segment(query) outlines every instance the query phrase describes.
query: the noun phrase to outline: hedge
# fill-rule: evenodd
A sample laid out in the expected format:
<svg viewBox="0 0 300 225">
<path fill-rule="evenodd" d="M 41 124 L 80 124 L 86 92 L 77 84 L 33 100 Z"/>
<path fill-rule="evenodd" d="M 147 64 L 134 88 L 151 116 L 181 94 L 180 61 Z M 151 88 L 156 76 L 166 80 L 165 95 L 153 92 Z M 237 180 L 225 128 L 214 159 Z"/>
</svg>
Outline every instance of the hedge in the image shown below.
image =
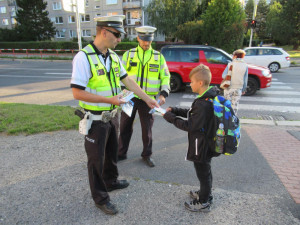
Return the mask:
<svg viewBox="0 0 300 225">
<path fill-rule="evenodd" d="M 77 42 L 65 41 L 41 41 L 39 42 L 0 42 L 0 49 L 78 49 L 78 44 Z M 116 50 L 129 50 L 129 49 L 137 47 L 138 43 L 136 42 L 121 42 L 117 45 Z M 87 42 L 83 42 L 82 45 L 83 47 L 89 43 Z M 152 46 L 155 50 L 155 43 L 152 43 Z"/>
</svg>

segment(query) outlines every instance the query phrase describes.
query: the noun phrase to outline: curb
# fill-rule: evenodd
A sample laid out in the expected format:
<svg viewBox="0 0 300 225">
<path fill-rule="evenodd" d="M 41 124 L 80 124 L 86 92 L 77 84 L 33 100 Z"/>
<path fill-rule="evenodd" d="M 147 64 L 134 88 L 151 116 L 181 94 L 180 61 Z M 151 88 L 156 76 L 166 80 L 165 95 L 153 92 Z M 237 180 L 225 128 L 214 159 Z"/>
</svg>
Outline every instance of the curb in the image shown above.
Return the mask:
<svg viewBox="0 0 300 225">
<path fill-rule="evenodd" d="M 295 126 L 300 127 L 300 121 L 282 121 L 266 120 L 262 120 L 246 119 L 240 119 L 241 124 L 251 124 L 262 125 L 279 126 Z"/>
</svg>

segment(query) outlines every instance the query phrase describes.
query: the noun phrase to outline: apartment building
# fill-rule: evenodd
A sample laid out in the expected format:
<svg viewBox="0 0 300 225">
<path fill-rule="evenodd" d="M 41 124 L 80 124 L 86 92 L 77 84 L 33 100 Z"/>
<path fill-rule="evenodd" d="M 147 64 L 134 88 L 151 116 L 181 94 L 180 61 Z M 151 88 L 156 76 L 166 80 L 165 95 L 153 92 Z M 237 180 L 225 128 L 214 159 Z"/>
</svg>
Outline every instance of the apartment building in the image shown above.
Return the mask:
<svg viewBox="0 0 300 225">
<path fill-rule="evenodd" d="M 95 37 L 96 33 L 94 18 L 99 16 L 120 15 L 120 14 L 125 15 L 124 25 L 126 33 L 125 37 L 131 39 L 136 38 L 136 32 L 134 28 L 145 24 L 145 18 L 143 10 L 143 7 L 149 4 L 149 0 L 82 0 L 85 13 L 79 15 L 81 30 L 81 36 L 87 41 L 91 40 Z M 47 10 L 49 13 L 49 18 L 53 23 L 57 31 L 54 40 L 67 41 L 77 37 L 77 31 L 76 16 L 75 12 L 68 12 L 63 9 L 63 0 L 43 0 L 47 2 Z M 12 29 L 16 23 L 15 19 L 17 7 L 15 0 L 0 0 L 0 17 L 1 21 L 0 28 L 5 28 Z M 161 35 L 157 39 L 162 40 Z M 71 0 L 75 3 L 76 3 L 76 0 Z"/>
</svg>

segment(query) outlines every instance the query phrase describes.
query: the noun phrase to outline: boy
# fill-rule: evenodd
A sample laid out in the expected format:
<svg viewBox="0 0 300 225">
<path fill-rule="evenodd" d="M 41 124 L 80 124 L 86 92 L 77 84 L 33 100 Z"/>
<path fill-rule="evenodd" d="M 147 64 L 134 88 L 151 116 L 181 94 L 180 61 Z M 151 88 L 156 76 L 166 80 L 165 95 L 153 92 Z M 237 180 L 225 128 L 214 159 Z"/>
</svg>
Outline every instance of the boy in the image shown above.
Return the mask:
<svg viewBox="0 0 300 225">
<path fill-rule="evenodd" d="M 190 196 L 193 200 L 189 202 L 185 202 L 185 207 L 189 210 L 195 212 L 201 211 L 206 212 L 210 211 L 213 198 L 211 193 L 212 183 L 211 162 L 211 158 L 220 155 L 213 152 L 214 145 L 213 138 L 215 136 L 214 125 L 214 119 L 213 104 L 207 99 L 214 98 L 219 92 L 218 88 L 209 86 L 211 79 L 211 73 L 208 67 L 202 64 L 200 64 L 191 71 L 189 75 L 191 82 L 192 92 L 200 94 L 194 101 L 190 109 L 182 109 L 173 107 L 169 107 L 164 115 L 164 119 L 173 124 L 178 128 L 188 132 L 188 137 L 189 143 L 187 155 L 187 160 L 193 161 L 197 176 L 200 182 L 200 191 L 190 191 Z M 188 119 L 184 121 L 181 117 L 184 117 Z"/>
</svg>

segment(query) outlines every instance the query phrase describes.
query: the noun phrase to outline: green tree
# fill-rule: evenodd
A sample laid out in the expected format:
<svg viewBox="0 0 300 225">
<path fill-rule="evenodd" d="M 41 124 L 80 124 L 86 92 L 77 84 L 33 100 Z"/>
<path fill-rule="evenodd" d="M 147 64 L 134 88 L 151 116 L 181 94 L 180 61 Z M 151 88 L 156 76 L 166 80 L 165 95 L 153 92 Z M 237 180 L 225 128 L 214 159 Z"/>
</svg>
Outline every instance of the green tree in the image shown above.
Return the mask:
<svg viewBox="0 0 300 225">
<path fill-rule="evenodd" d="M 198 19 L 200 19 L 201 15 L 205 12 L 208 6 L 208 3 L 212 1 L 210 0 L 201 0 L 200 3 L 200 5 L 199 3 L 196 11 L 195 14 L 197 16 L 194 16 Z"/>
<path fill-rule="evenodd" d="M 283 6 L 281 17 L 283 20 L 285 24 L 284 34 L 287 39 L 288 39 L 290 44 L 293 44 L 293 48 L 296 50 L 299 46 L 300 34 L 300 0 L 285 0 Z"/>
<path fill-rule="evenodd" d="M 175 35 L 178 39 L 183 40 L 185 44 L 200 44 L 203 42 L 201 41 L 202 29 L 203 21 L 201 20 L 197 21 L 190 21 L 178 26 L 177 29 L 177 33 L 176 31 Z"/>
<path fill-rule="evenodd" d="M 53 37 L 56 31 L 52 23 L 48 17 L 48 11 L 46 11 L 47 3 L 42 0 L 17 0 L 18 10 L 16 14 L 16 19 L 18 23 L 16 29 L 18 32 L 22 41 L 35 41 L 48 40 Z"/>
<path fill-rule="evenodd" d="M 154 0 L 149 3 L 149 5 L 144 9 L 148 17 L 149 22 L 157 28 L 159 32 L 172 37 L 176 31 L 178 25 L 182 24 L 188 21 L 191 21 L 195 19 L 195 13 L 198 6 L 198 0 Z"/>
<path fill-rule="evenodd" d="M 222 48 L 227 51 L 231 52 L 235 49 L 242 47 L 243 37 L 244 32 L 245 28 L 245 14 L 242 8 L 239 0 L 212 0 L 209 4 L 207 9 L 203 15 L 203 41 L 207 44 Z"/>
<path fill-rule="evenodd" d="M 282 29 L 284 28 L 284 23 L 281 18 L 282 10 L 282 6 L 279 2 L 275 1 L 270 5 L 270 9 L 267 15 L 267 24 L 266 22 L 267 28 L 267 32 L 270 33 L 272 39 L 278 44 L 280 43 L 285 44 L 287 43 L 287 41 L 284 37 L 283 31 Z"/>
<path fill-rule="evenodd" d="M 278 1 L 274 1 L 272 5 L 270 6 L 270 10 L 267 16 L 267 27 L 268 31 L 271 35 L 272 39 L 274 40 L 276 44 L 293 44 L 293 49 L 298 49 L 299 45 L 300 35 L 300 0 L 281 0 L 282 4 Z"/>
<path fill-rule="evenodd" d="M 248 25 L 248 29 L 250 29 L 251 20 L 253 19 L 254 4 L 254 0 L 248 0 L 248 1 L 245 7 L 246 19 Z"/>
<path fill-rule="evenodd" d="M 257 12 L 256 17 L 255 19 L 257 23 L 256 24 L 255 32 L 260 39 L 264 39 L 267 38 L 268 34 L 266 30 L 266 20 L 269 9 L 269 5 L 266 2 L 266 0 L 260 0 L 258 3 L 257 8 Z"/>
</svg>

